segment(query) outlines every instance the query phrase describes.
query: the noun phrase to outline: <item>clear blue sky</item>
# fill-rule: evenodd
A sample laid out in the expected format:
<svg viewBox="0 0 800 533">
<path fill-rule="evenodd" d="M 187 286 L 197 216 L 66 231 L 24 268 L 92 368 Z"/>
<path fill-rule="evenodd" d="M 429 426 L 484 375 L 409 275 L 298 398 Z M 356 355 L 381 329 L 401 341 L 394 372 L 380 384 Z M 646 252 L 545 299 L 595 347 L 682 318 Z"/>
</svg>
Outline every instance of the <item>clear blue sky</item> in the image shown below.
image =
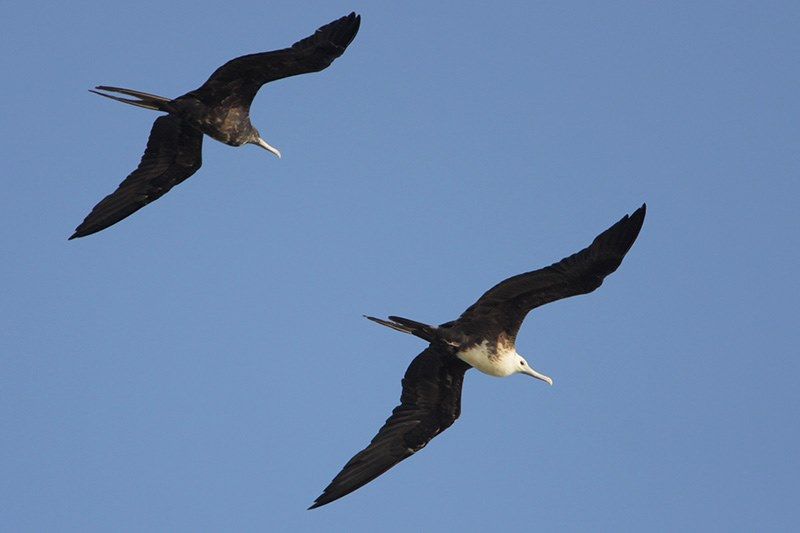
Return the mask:
<svg viewBox="0 0 800 533">
<path fill-rule="evenodd" d="M 798 521 L 800 328 L 798 324 L 800 89 L 800 5 L 796 2 L 506 2 L 491 8 L 467 2 L 144 2 L 4 3 L 2 29 L 2 244 L 0 318 L 0 529 L 8 531 L 534 531 L 789 531 Z M 305 510 L 345 462 L 368 442 L 399 400 L 401 374 L 424 343 L 365 321 L 361 314 L 396 314 L 435 323 L 453 319 L 495 282 L 572 254 L 645 200 L 649 208 L 643 231 L 620 269 L 595 293 L 548 306 L 529 315 L 517 341 L 519 352 L 556 382 L 552 388 L 522 375 L 500 380 L 472 371 L 465 378 L 462 419 L 425 449 L 361 490 L 318 511 Z M 155 113 L 98 98 L 86 89 L 106 83 L 174 97 L 201 84 L 218 65 L 241 54 L 282 48 L 352 9 L 363 14 L 361 31 L 345 55 L 323 73 L 283 80 L 261 90 L 251 113 L 264 138 L 284 152 L 281 161 L 253 146 L 234 149 L 207 139 L 202 170 L 166 196 L 103 233 L 70 242 L 66 238 L 94 205 L 137 166 Z"/>
</svg>

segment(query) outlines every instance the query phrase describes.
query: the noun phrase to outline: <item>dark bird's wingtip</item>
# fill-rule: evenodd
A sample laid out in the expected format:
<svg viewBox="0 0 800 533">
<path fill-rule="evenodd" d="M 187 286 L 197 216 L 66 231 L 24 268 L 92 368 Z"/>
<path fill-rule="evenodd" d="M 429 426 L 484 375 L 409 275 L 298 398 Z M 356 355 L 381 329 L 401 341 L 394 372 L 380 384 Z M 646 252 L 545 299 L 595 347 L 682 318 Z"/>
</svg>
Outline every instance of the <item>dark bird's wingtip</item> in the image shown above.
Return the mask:
<svg viewBox="0 0 800 533">
<path fill-rule="evenodd" d="M 311 506 L 308 507 L 307 510 L 313 510 L 321 507 L 331 503 L 339 499 L 353 491 L 354 490 L 349 490 L 343 494 L 333 495 L 327 494 L 325 492 L 315 499 Z"/>
<path fill-rule="evenodd" d="M 629 215 L 627 214 L 617 223 L 600 235 L 598 239 L 604 236 L 611 239 L 608 243 L 616 242 L 614 246 L 618 247 L 619 259 L 620 262 L 634 244 L 643 226 L 646 213 L 646 203 L 642 203 L 644 204 Z"/>
<path fill-rule="evenodd" d="M 640 207 L 631 214 L 629 218 L 632 219 L 636 219 L 639 224 L 643 223 L 646 213 L 647 208 L 647 204 L 643 203 L 641 207 Z"/>
<path fill-rule="evenodd" d="M 77 238 L 81 238 L 95 233 L 99 231 L 104 228 L 97 229 L 89 227 L 89 229 L 82 224 L 76 228 L 74 232 L 67 240 L 72 240 Z"/>
<path fill-rule="evenodd" d="M 95 232 L 93 231 L 89 231 L 81 225 L 76 228 L 73 233 L 67 240 L 72 240 L 78 238 L 82 238 Z"/>
<path fill-rule="evenodd" d="M 631 213 L 623 216 L 618 223 L 629 223 L 632 221 L 641 225 L 645 217 L 647 206 L 645 202 L 642 205 Z"/>
<path fill-rule="evenodd" d="M 635 230 L 635 232 L 631 239 L 635 240 L 643 224 L 646 213 L 646 203 L 643 203 L 642 205 L 630 214 L 624 216 L 621 222 L 624 221 L 625 225 Z"/>
<path fill-rule="evenodd" d="M 350 14 L 340 18 L 320 28 L 317 32 L 329 33 L 331 40 L 343 49 L 346 49 L 353 40 L 360 29 L 361 16 L 353 11 Z"/>
</svg>

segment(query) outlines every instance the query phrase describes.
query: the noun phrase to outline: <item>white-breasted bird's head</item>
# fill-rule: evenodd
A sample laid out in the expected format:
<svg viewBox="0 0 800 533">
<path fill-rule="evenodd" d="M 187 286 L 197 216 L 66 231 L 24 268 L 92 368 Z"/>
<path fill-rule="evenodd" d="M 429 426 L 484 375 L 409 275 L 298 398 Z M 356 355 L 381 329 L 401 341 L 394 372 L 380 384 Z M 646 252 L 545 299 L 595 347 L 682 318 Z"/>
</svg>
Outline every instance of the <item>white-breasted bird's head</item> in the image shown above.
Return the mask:
<svg viewBox="0 0 800 533">
<path fill-rule="evenodd" d="M 480 343 L 458 351 L 457 356 L 481 372 L 498 377 L 506 377 L 518 373 L 522 373 L 544 381 L 552 385 L 553 380 L 549 377 L 534 370 L 522 356 L 518 354 L 513 342 L 499 342 L 495 348 L 485 339 Z"/>
<path fill-rule="evenodd" d="M 537 371 L 530 366 L 525 359 L 525 358 L 518 354 L 517 354 L 514 362 L 516 369 L 516 373 L 520 373 L 528 375 L 545 382 L 552 386 L 554 381 L 549 377 Z"/>
</svg>

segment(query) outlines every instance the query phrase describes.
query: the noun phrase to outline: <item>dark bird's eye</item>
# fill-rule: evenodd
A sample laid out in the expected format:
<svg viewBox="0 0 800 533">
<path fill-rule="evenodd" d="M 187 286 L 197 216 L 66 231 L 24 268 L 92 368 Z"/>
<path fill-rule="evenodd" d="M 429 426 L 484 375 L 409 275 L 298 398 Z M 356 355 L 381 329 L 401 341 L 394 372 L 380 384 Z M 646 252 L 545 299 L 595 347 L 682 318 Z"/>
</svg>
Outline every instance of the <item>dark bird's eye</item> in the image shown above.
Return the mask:
<svg viewBox="0 0 800 533">
<path fill-rule="evenodd" d="M 525 362 L 524 361 L 520 361 L 520 365 L 523 366 L 525 365 Z"/>
</svg>

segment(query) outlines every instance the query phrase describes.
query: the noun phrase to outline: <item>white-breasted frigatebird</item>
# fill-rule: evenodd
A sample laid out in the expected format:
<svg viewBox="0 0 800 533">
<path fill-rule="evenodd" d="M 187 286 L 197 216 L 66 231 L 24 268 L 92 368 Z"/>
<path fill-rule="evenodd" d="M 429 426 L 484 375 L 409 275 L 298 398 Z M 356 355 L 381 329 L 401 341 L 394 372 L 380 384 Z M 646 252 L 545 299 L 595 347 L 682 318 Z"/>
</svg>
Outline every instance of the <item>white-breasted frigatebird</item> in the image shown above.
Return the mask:
<svg viewBox="0 0 800 533">
<path fill-rule="evenodd" d="M 431 344 L 412 361 L 403 378 L 400 403 L 368 446 L 351 458 L 309 509 L 320 507 L 344 496 L 366 484 L 424 447 L 430 440 L 453 424 L 459 416 L 463 378 L 466 371 L 473 367 L 489 375 L 501 377 L 522 373 L 552 384 L 552 379 L 536 370 L 516 351 L 515 340 L 523 320 L 531 310 L 557 300 L 594 291 L 603 283 L 604 278 L 616 270 L 638 236 L 645 217 L 646 205 L 626 216 L 595 238 L 587 248 L 545 268 L 514 276 L 499 283 L 485 293 L 457 319 L 437 327 L 391 315 L 388 320 L 371 317 L 366 318 L 399 331 L 417 336 Z"/>
</svg>

